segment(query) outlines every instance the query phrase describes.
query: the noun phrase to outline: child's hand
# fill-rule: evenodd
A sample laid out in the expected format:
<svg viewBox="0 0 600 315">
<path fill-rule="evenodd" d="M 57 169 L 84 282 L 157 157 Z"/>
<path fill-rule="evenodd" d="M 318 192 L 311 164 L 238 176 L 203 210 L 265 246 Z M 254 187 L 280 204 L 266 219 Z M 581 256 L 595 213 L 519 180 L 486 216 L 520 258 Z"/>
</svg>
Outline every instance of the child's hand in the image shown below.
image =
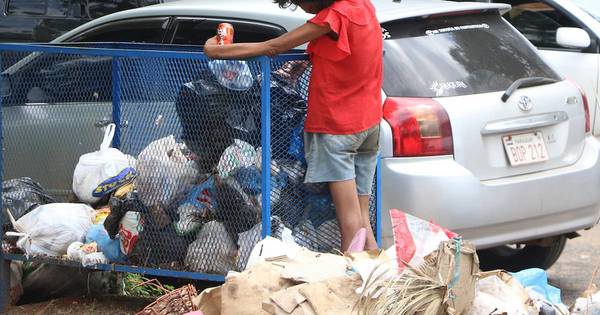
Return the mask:
<svg viewBox="0 0 600 315">
<path fill-rule="evenodd" d="M 214 59 L 218 57 L 216 54 L 216 49 L 214 49 L 218 46 L 217 41 L 217 36 L 216 36 L 209 38 L 205 43 L 204 48 L 204 52 L 207 57 Z"/>
</svg>

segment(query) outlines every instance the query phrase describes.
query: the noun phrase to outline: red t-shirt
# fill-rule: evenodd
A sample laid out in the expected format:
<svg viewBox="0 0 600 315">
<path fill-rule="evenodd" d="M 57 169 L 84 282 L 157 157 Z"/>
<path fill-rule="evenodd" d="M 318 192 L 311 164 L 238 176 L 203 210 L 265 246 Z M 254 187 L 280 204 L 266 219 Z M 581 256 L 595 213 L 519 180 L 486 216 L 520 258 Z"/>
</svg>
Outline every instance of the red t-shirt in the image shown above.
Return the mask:
<svg viewBox="0 0 600 315">
<path fill-rule="evenodd" d="M 364 131 L 380 123 L 382 116 L 382 49 L 383 43 L 381 29 L 375 13 L 375 9 L 369 0 L 338 0 L 318 14 L 308 22 L 323 26 L 328 25 L 338 36 L 337 40 L 332 39 L 328 34 L 310 42 L 307 49 L 313 67 L 309 86 L 308 109 L 305 131 L 317 133 L 338 134 L 351 134 Z"/>
</svg>

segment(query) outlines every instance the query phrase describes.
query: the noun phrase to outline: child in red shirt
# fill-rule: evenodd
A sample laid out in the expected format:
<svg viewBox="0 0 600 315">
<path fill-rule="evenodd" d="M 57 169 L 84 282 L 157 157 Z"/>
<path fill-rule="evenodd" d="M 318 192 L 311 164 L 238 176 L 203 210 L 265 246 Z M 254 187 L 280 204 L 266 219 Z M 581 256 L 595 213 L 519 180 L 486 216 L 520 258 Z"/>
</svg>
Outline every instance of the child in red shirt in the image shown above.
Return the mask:
<svg viewBox="0 0 600 315">
<path fill-rule="evenodd" d="M 307 119 L 305 125 L 305 153 L 308 166 L 305 181 L 309 183 L 327 182 L 331 191 L 342 236 L 342 249 L 347 250 L 353 238 L 361 228 L 367 229 L 366 249 L 377 248 L 369 217 L 369 202 L 379 146 L 379 126 L 382 116 L 381 98 L 382 74 L 382 35 L 373 5 L 367 0 L 275 0 L 282 8 L 291 5 L 297 5 L 305 11 L 316 15 L 304 25 L 277 38 L 262 43 L 247 43 L 217 46 L 215 38 L 208 39 L 204 48 L 205 53 L 209 58 L 226 59 L 238 59 L 264 55 L 274 56 L 309 42 L 307 52 L 313 65 L 309 88 Z"/>
</svg>

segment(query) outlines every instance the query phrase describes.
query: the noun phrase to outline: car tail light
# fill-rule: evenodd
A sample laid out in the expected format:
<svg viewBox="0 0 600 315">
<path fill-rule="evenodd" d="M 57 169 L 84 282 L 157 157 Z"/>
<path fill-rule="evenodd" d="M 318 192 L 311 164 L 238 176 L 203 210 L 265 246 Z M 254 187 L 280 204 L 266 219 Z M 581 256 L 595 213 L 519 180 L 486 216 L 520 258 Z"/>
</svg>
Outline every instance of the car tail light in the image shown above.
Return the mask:
<svg viewBox="0 0 600 315">
<path fill-rule="evenodd" d="M 394 149 L 394 156 L 399 157 L 433 156 L 440 155 L 448 155 L 453 154 L 452 134 L 450 121 L 447 113 L 443 107 L 434 99 L 426 98 L 399 98 L 391 97 L 386 100 L 384 104 L 384 118 L 390 125 L 392 130 Z"/>
<path fill-rule="evenodd" d="M 589 104 L 587 96 L 584 90 L 577 84 L 573 81 L 571 80 L 567 80 L 571 83 L 578 89 L 582 97 L 583 102 L 583 106 L 585 114 L 585 132 L 586 134 L 591 132 L 591 122 L 590 117 Z"/>
</svg>

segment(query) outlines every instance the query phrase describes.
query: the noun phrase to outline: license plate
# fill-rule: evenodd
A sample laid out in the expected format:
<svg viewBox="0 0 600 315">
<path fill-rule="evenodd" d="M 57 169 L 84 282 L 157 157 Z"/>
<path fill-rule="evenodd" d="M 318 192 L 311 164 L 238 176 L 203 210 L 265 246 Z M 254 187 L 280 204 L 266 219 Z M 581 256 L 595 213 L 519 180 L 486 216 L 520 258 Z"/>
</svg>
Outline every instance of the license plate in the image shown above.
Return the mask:
<svg viewBox="0 0 600 315">
<path fill-rule="evenodd" d="M 502 140 L 508 157 L 510 162 L 511 166 L 516 166 L 542 162 L 546 161 L 549 159 L 542 132 L 538 131 L 536 132 L 514 135 L 503 136 Z"/>
</svg>

